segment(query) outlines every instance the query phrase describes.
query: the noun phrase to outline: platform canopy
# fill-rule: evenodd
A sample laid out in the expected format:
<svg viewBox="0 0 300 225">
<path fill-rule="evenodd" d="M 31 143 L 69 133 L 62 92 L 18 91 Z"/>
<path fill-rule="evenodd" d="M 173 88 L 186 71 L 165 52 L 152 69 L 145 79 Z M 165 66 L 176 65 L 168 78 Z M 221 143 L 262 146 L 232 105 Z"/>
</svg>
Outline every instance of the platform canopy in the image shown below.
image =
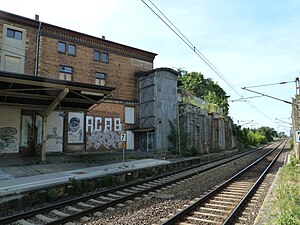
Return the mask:
<svg viewBox="0 0 300 225">
<path fill-rule="evenodd" d="M 87 111 L 92 105 L 97 104 L 107 95 L 112 92 L 115 88 L 69 81 L 30 75 L 0 71 L 0 106 L 8 106 L 31 110 L 39 111 L 43 114 L 48 115 L 52 110 L 63 111 Z"/>
</svg>

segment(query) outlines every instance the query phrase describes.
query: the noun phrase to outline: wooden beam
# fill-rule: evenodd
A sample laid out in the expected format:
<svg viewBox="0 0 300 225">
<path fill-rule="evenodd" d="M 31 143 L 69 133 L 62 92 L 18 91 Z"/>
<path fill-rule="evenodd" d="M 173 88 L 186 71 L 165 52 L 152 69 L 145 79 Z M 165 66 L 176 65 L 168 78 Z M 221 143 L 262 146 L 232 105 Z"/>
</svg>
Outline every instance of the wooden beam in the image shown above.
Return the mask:
<svg viewBox="0 0 300 225">
<path fill-rule="evenodd" d="M 30 91 L 56 91 L 61 89 L 53 88 L 14 88 L 12 89 L 1 89 L 0 92 L 15 92 Z"/>
<path fill-rule="evenodd" d="M 44 87 L 48 88 L 61 89 L 67 88 L 76 91 L 81 91 L 94 92 L 99 93 L 108 94 L 112 91 L 108 90 L 102 90 L 100 85 L 99 88 L 100 89 L 96 89 L 87 87 L 83 87 L 72 85 L 63 84 L 51 82 L 44 82 L 32 80 L 27 80 L 15 78 L 11 78 L 3 77 L 0 76 L 0 81 L 10 83 L 22 84 L 27 85 L 31 85 L 39 87 Z"/>
<path fill-rule="evenodd" d="M 0 108 L 3 107 L 12 107 L 20 109 L 25 109 L 29 110 L 42 111 L 42 112 L 46 110 L 47 108 L 47 106 L 35 105 L 31 104 L 27 104 L 11 103 L 6 103 L 0 102 Z M 61 110 L 67 112 L 76 112 L 81 111 L 85 112 L 88 111 L 88 108 L 83 108 L 65 107 L 61 107 Z M 58 110 L 57 108 L 56 110 Z"/>
<path fill-rule="evenodd" d="M 64 88 L 64 89 L 59 95 L 48 107 L 42 114 L 43 117 L 48 117 L 48 116 L 64 98 L 69 92 L 69 88 Z"/>
<path fill-rule="evenodd" d="M 15 97 L 25 98 L 30 99 L 49 100 L 53 101 L 54 100 L 56 99 L 56 96 L 45 95 L 37 94 L 20 93 L 8 92 L 1 92 L 0 90 L 0 96 Z M 61 101 L 64 102 L 71 102 L 80 103 L 95 104 L 95 102 L 98 103 L 98 101 L 90 99 L 90 98 L 87 99 L 65 98 Z"/>
</svg>

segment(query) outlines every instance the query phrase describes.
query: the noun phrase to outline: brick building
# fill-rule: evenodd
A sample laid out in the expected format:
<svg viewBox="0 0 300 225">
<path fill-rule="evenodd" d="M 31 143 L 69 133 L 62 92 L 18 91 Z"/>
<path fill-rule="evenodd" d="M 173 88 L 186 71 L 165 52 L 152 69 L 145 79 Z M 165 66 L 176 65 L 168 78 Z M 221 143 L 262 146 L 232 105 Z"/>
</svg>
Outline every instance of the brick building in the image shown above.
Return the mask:
<svg viewBox="0 0 300 225">
<path fill-rule="evenodd" d="M 0 153 L 21 152 L 25 154 L 38 154 L 48 152 L 65 152 L 111 150 L 120 148 L 120 134 L 127 134 L 127 149 L 134 149 L 134 134 L 132 130 L 138 126 L 139 116 L 138 104 L 139 100 L 138 85 L 134 74 L 153 69 L 153 61 L 156 54 L 106 40 L 105 37 L 99 38 L 77 32 L 42 22 L 36 16 L 34 20 L 9 13 L 0 10 L 0 68 L 1 72 L 0 77 L 1 92 L 6 92 L 0 100 L 0 140 L 1 138 Z M 61 88 L 54 93 L 53 81 Z M 37 85 L 44 80 L 43 90 L 39 89 Z M 31 86 L 21 81 L 27 78 Z M 18 80 L 18 85 L 14 84 L 14 79 Z M 5 134 L 10 132 L 10 138 Z M 42 126 L 45 117 L 46 123 Z M 45 114 L 43 110 L 49 110 Z M 48 104 L 46 100 L 51 100 Z M 45 147 L 44 151 L 41 146 Z M 20 104 L 23 100 L 24 104 Z"/>
</svg>

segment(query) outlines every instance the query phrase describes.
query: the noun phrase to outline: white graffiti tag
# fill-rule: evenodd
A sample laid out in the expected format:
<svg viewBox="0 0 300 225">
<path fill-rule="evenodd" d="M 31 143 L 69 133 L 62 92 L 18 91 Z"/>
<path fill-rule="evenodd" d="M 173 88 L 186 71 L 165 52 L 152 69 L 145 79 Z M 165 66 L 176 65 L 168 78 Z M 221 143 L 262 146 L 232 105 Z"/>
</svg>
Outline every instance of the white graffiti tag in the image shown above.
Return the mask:
<svg viewBox="0 0 300 225">
<path fill-rule="evenodd" d="M 103 132 L 94 130 L 88 137 L 88 141 L 87 146 L 89 148 L 93 147 L 96 149 L 98 149 L 102 144 L 105 148 L 109 149 L 111 147 L 117 149 L 118 147 L 117 145 L 120 141 L 120 137 L 117 132 L 107 130 Z"/>
</svg>

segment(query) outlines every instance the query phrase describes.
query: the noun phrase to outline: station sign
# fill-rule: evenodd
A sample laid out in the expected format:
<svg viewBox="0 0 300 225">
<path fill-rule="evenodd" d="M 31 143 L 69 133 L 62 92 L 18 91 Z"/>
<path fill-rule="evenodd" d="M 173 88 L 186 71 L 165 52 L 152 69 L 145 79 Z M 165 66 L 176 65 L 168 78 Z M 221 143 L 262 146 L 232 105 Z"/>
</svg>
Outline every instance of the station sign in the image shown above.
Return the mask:
<svg viewBox="0 0 300 225">
<path fill-rule="evenodd" d="M 126 142 L 126 134 L 121 134 L 121 139 L 120 137 L 121 141 L 122 142 Z"/>
</svg>

